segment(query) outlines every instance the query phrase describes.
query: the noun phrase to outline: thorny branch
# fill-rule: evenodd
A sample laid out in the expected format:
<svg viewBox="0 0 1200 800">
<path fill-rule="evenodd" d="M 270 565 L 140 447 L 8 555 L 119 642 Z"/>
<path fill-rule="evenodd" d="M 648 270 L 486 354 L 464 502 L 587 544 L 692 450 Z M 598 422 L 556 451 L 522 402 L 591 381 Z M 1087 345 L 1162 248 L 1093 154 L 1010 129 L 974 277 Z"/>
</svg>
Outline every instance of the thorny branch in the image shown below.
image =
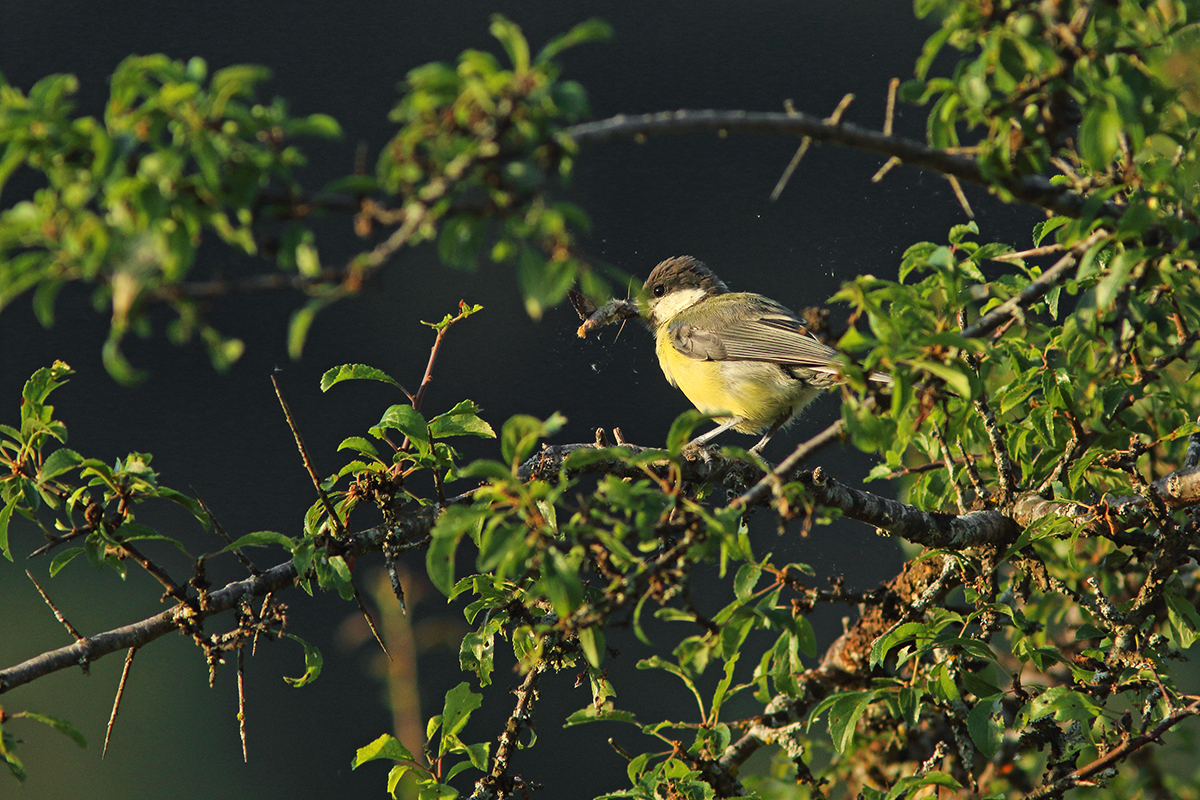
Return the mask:
<svg viewBox="0 0 1200 800">
<path fill-rule="evenodd" d="M 788 476 L 801 484 L 819 505 L 839 510 L 846 516 L 927 547 L 957 550 L 986 544 L 1001 545 L 1013 542 L 1021 529 L 1049 513 L 1071 519 L 1080 526 L 1108 526 L 1115 517 L 1135 518 L 1149 507 L 1145 496 L 1113 497 L 1093 506 L 1074 502 L 1047 500 L 1031 492 L 1017 498 L 1008 514 L 993 510 L 956 515 L 928 511 L 841 484 L 818 469 Z M 209 617 L 231 609 L 247 598 L 258 597 L 291 586 L 298 577 L 290 560 L 256 575 L 207 593 L 198 610 L 184 603 L 138 622 L 81 639 L 74 644 L 49 651 L 0 672 L 0 694 L 58 670 L 90 662 L 112 652 L 140 647 L 184 625 L 196 624 Z M 758 467 L 741 459 L 720 456 L 718 448 L 710 448 L 678 462 L 683 480 L 752 487 L 733 502 L 745 506 L 762 505 L 786 470 L 766 477 Z M 345 554 L 358 555 L 381 550 L 388 538 L 404 547 L 424 545 L 441 511 L 438 507 L 426 507 L 389 525 L 381 525 L 346 537 Z M 1200 467 L 1185 468 L 1154 481 L 1149 487 L 1169 510 L 1200 504 Z M 593 443 L 546 446 L 518 468 L 522 479 L 555 477 L 563 468 L 563 460 L 575 450 L 599 446 Z M 583 471 L 641 478 L 645 473 L 618 460 L 615 452 L 613 460 L 590 463 Z M 664 450 L 662 460 L 649 465 L 665 475 L 671 464 Z M 621 447 L 631 453 L 645 453 L 656 449 L 626 444 Z M 447 500 L 448 505 L 471 501 L 471 492 Z M 810 442 L 797 449 L 793 456 L 803 457 Z M 839 432 L 834 425 L 817 439 Z"/>
<path fill-rule="evenodd" d="M 1131 738 L 1092 761 L 1051 784 L 1045 785 L 1026 796 L 1025 800 L 1050 800 L 1061 796 L 1068 791 L 1079 787 L 1091 785 L 1088 780 L 1100 773 L 1115 766 L 1146 745 L 1159 743 L 1162 735 L 1187 718 L 1200 715 L 1200 698 L 1190 697 L 1190 704 L 1168 715 L 1157 725 L 1147 733 Z"/>
<path fill-rule="evenodd" d="M 864 129 L 850 123 L 833 123 L 797 112 L 756 112 L 721 110 L 680 110 L 638 115 L 622 115 L 569 127 L 566 131 L 577 143 L 584 144 L 651 134 L 705 131 L 740 131 L 800 135 L 817 142 L 825 142 L 875 153 L 968 182 L 990 188 L 998 184 L 1015 198 L 1064 216 L 1077 217 L 1083 213 L 1086 198 L 1068 188 L 1054 185 L 1042 175 L 999 178 L 984 173 L 976 160 L 932 147 L 920 142 Z M 1123 208 L 1109 201 L 1101 206 L 1098 213 L 1116 218 L 1122 216 Z"/>
<path fill-rule="evenodd" d="M 95 635 L 84 637 L 74 644 L 43 653 L 14 666 L 0 671 L 0 694 L 59 670 L 92 662 L 110 653 L 140 647 L 175 630 L 182 628 L 190 629 L 206 619 L 236 607 L 243 601 L 292 586 L 297 577 L 293 562 L 287 561 L 250 578 L 234 582 L 206 594 L 203 603 L 197 609 L 186 603 L 180 603 L 167 610 L 137 622 Z M 349 538 L 344 552 L 350 555 L 360 555 L 381 549 L 389 535 L 402 542 L 415 546 L 425 543 L 437 517 L 437 510 L 425 508 L 390 525 L 380 526 L 360 532 Z"/>
<path fill-rule="evenodd" d="M 529 726 L 534 704 L 537 698 L 537 684 L 546 667 L 543 661 L 527 673 L 521 685 L 514 692 L 517 698 L 516 706 L 500 737 L 492 768 L 488 775 L 478 781 L 470 800 L 503 800 L 514 796 L 516 792 L 525 788 L 525 782 L 518 776 L 509 774 L 511 759 L 517 748 L 520 733 Z"/>
</svg>

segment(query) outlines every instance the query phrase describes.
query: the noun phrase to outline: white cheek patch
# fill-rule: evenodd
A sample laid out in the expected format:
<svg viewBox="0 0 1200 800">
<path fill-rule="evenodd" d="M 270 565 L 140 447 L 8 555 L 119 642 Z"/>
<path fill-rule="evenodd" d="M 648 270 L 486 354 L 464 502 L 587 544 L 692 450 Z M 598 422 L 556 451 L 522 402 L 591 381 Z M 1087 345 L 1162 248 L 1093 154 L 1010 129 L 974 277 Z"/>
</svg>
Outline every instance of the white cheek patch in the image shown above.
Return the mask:
<svg viewBox="0 0 1200 800">
<path fill-rule="evenodd" d="M 689 288 L 675 291 L 656 301 L 653 307 L 652 312 L 655 324 L 660 325 L 668 321 L 681 312 L 693 306 L 706 296 L 705 290 L 698 288 Z"/>
</svg>

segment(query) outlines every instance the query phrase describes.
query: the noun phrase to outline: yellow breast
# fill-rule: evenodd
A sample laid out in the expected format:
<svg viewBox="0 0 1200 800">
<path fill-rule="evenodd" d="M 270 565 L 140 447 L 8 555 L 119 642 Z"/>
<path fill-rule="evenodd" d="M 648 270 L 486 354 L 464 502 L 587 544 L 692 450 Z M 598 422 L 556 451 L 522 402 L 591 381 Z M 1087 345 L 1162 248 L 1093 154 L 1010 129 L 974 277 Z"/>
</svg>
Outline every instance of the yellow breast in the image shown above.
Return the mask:
<svg viewBox="0 0 1200 800">
<path fill-rule="evenodd" d="M 752 362 L 723 362 L 692 359 L 680 353 L 672 344 L 665 325 L 656 330 L 656 352 L 661 367 L 668 381 L 682 390 L 697 409 L 720 418 L 732 416 L 743 417 L 746 423 L 735 428 L 744 432 L 758 432 L 769 426 L 792 401 L 791 392 L 775 385 L 776 381 L 765 379 L 750 372 L 779 372 L 765 364 L 756 364 Z"/>
</svg>

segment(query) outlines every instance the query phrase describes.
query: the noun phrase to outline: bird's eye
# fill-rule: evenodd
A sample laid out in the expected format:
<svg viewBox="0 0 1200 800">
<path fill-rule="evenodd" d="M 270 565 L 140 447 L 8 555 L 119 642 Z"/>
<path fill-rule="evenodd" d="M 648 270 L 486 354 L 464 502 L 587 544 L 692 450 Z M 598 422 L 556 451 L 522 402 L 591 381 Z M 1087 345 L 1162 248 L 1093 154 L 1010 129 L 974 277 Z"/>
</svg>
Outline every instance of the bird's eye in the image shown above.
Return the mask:
<svg viewBox="0 0 1200 800">
<path fill-rule="evenodd" d="M 662 283 L 655 285 L 652 290 L 655 297 L 662 297 L 665 293 L 665 287 Z"/>
</svg>

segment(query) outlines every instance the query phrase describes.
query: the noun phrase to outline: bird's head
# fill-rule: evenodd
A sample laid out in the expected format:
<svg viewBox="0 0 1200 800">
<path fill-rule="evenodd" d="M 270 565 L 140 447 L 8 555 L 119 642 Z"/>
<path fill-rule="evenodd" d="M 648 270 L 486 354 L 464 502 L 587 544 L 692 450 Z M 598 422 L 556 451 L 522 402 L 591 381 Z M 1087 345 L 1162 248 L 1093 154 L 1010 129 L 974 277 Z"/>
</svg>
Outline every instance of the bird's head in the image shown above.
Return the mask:
<svg viewBox="0 0 1200 800">
<path fill-rule="evenodd" d="M 707 297 L 728 292 L 727 286 L 700 261 L 690 256 L 676 256 L 663 261 L 652 270 L 644 285 L 643 309 L 650 326 L 655 327 L 668 322 L 678 314 Z"/>
</svg>

